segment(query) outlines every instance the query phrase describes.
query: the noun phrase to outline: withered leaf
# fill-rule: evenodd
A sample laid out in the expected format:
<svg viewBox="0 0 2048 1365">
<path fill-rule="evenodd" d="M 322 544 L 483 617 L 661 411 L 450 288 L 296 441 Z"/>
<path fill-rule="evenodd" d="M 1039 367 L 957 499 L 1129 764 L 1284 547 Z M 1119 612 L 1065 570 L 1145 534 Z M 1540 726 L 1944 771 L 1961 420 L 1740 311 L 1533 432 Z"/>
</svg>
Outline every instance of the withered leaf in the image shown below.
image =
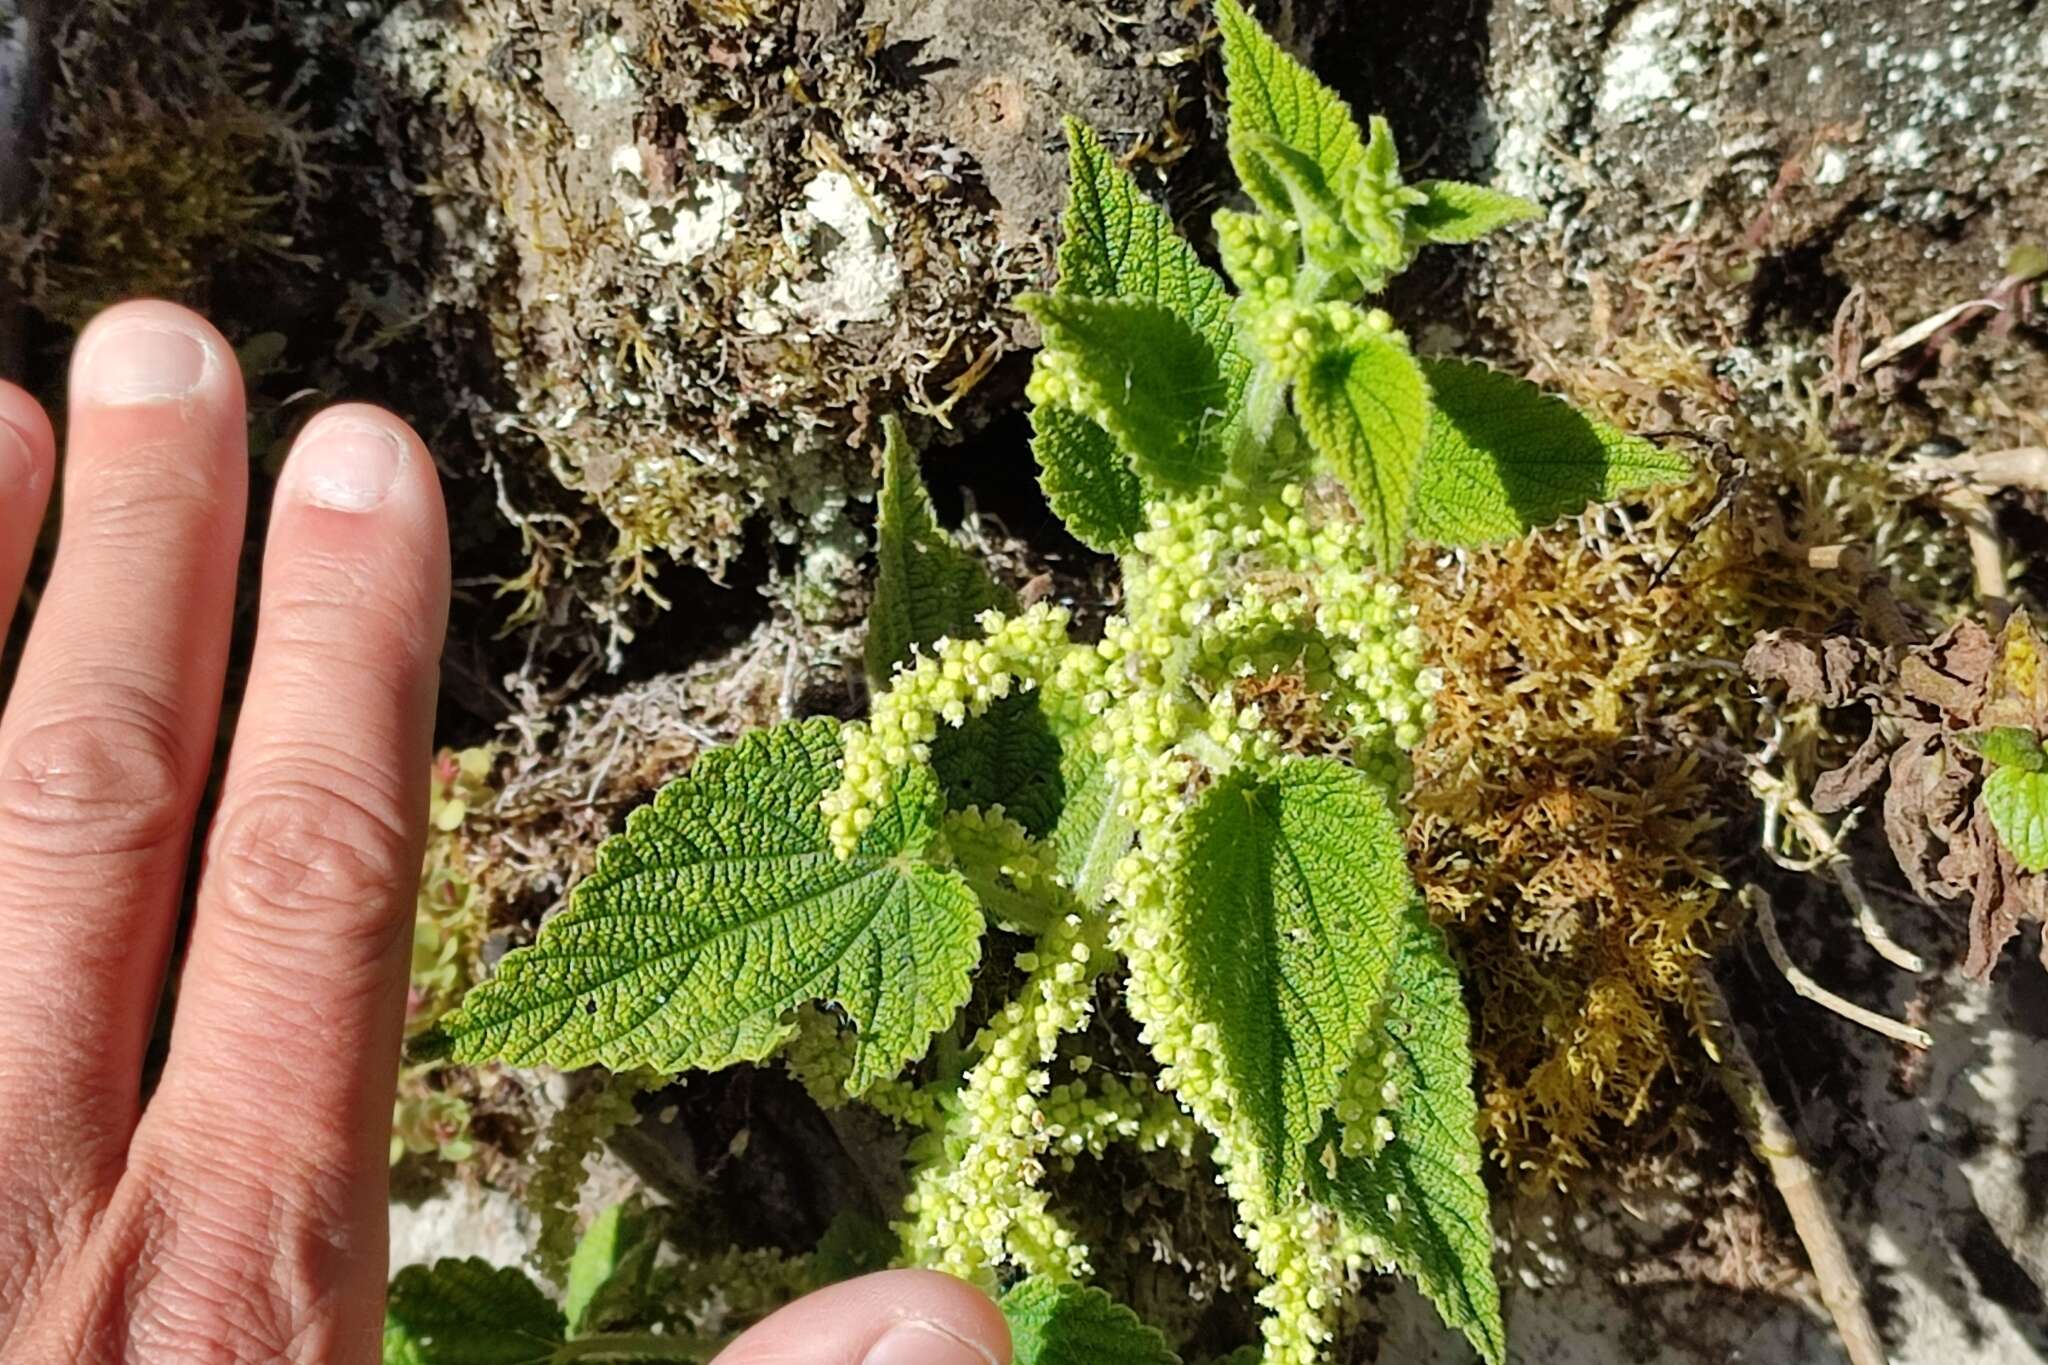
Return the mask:
<svg viewBox="0 0 2048 1365">
<path fill-rule="evenodd" d="M 1907 733 L 1889 761 L 1889 783 L 1884 802 L 1884 829 L 1894 856 L 1916 893 L 1931 901 L 1955 892 L 1937 884 L 1944 880 L 1934 865 L 1935 835 L 1930 819 L 1930 807 L 1947 766 L 1944 748 L 1934 725 L 1919 724 L 1908 728 L 1922 733 Z"/>
<path fill-rule="evenodd" d="M 1817 702 L 1824 707 L 1836 707 L 1869 694 L 1884 676 L 1884 651 L 1858 638 L 1835 635 L 1817 638 L 1800 631 L 1774 631 L 1761 636 L 1744 655 L 1744 669 L 1757 682 L 1775 682 L 1785 687 L 1788 699 L 1794 703 Z"/>
<path fill-rule="evenodd" d="M 2023 919 L 2048 920 L 2048 885 L 2041 876 L 2025 873 L 1997 839 L 1987 812 L 1979 807 L 1970 830 L 1982 855 L 1969 915 L 1969 945 L 1963 965 L 1964 974 L 1974 980 L 1987 982 L 2007 942 L 2016 935 Z"/>
<path fill-rule="evenodd" d="M 1954 626 L 1926 648 L 1910 652 L 1901 663 L 1900 680 L 1902 696 L 1966 723 L 1973 723 L 1995 652 L 1995 642 L 1981 624 L 1967 619 Z"/>
<path fill-rule="evenodd" d="M 1844 810 L 1861 800 L 1884 776 L 1887 770 L 1890 748 L 1882 729 L 1874 728 L 1855 752 L 1842 766 L 1822 774 L 1815 781 L 1809 802 L 1817 813 L 1830 814 Z"/>
</svg>

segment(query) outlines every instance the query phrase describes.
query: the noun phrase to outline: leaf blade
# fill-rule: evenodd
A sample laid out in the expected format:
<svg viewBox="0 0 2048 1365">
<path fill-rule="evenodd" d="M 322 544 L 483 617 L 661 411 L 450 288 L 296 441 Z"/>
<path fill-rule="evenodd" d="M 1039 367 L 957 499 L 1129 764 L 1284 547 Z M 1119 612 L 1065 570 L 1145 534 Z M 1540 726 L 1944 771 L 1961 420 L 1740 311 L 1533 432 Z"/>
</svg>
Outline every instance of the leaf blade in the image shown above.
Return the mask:
<svg viewBox="0 0 2048 1365">
<path fill-rule="evenodd" d="M 1227 460 L 1222 436 L 1235 408 L 1234 395 L 1209 342 L 1170 307 L 1151 301 L 1055 295 L 1026 295 L 1018 303 L 1044 327 L 1046 342 L 1033 383 L 1040 402 L 1063 401 L 1109 433 L 1145 485 L 1168 493 L 1187 491 L 1215 482 Z M 1047 398 L 1056 389 L 1063 398 Z"/>
<path fill-rule="evenodd" d="M 1248 193 L 1268 211 L 1285 217 L 1290 212 L 1291 196 L 1249 150 L 1248 134 L 1264 134 L 1302 154 L 1318 167 L 1327 186 L 1341 194 L 1365 157 L 1365 145 L 1349 106 L 1297 59 L 1283 49 L 1246 12 L 1239 0 L 1219 0 L 1215 11 L 1223 38 L 1224 66 L 1229 103 L 1228 140 L 1231 160 Z"/>
<path fill-rule="evenodd" d="M 477 1257 L 405 1267 L 392 1279 L 387 1298 L 383 1350 L 384 1365 L 546 1365 L 565 1338 L 563 1315 L 532 1280 L 516 1269 L 495 1267 Z"/>
<path fill-rule="evenodd" d="M 1180 1365 L 1180 1357 L 1168 1348 L 1163 1336 L 1101 1290 L 1037 1276 L 1022 1281 L 1004 1294 L 999 1305 L 1011 1329 L 1014 1365 Z"/>
<path fill-rule="evenodd" d="M 877 586 L 867 625 L 864 660 L 871 685 L 885 686 L 895 669 L 941 638 L 975 638 L 981 634 L 977 617 L 988 609 L 1014 611 L 1016 598 L 995 582 L 980 559 L 961 547 L 941 528 L 899 419 L 892 415 L 884 419 L 883 485 L 879 494 L 876 530 Z"/>
<path fill-rule="evenodd" d="M 2035 874 L 2048 869 L 2048 773 L 2034 772 L 2020 766 L 1997 767 L 1983 782 L 1982 795 L 1983 804 L 2000 839 L 2022 870 Z"/>
<path fill-rule="evenodd" d="M 1376 1157 L 1340 1159 L 1332 1176 L 1314 1166 L 1316 1194 L 1378 1240 L 1433 1301 L 1446 1324 L 1464 1333 L 1487 1362 L 1498 1365 L 1505 1359 L 1505 1335 L 1493 1262 L 1490 1203 L 1481 1172 L 1477 1106 L 1471 1085 L 1470 1025 L 1457 972 L 1442 936 L 1416 898 L 1409 906 L 1394 984 L 1377 1045 L 1391 1047 L 1395 1062 L 1389 1070 L 1401 1093 L 1393 1113 L 1394 1137 Z"/>
<path fill-rule="evenodd" d="M 631 1203 L 611 1205 L 600 1212 L 580 1239 L 571 1258 L 564 1287 L 563 1309 L 570 1337 L 607 1329 L 640 1313 L 647 1305 L 651 1277 L 661 1242 L 659 1223 L 646 1209 Z"/>
<path fill-rule="evenodd" d="M 1467 244 L 1512 223 L 1541 217 L 1539 206 L 1519 196 L 1480 185 L 1450 180 L 1426 180 L 1413 183 L 1412 188 L 1424 195 L 1423 201 L 1407 210 L 1404 225 L 1409 236 L 1420 244 Z"/>
<path fill-rule="evenodd" d="M 1364 525 L 1380 568 L 1391 569 L 1400 563 L 1422 477 L 1430 411 L 1429 389 L 1421 368 L 1395 335 L 1360 332 L 1336 339 L 1308 361 L 1294 388 L 1295 407 L 1303 430 L 1322 463 L 1345 486 Z"/>
<path fill-rule="evenodd" d="M 818 802 L 839 781 L 837 723 L 812 719 L 754 732 L 728 749 L 714 752 L 630 818 L 627 830 L 601 847 L 597 868 L 530 947 L 516 950 L 438 1026 L 437 1047 L 458 1060 L 681 1071 L 762 1059 L 788 1036 L 784 1013 L 806 1000 L 834 999 L 856 1023 L 857 1035 L 849 1090 L 856 1094 L 916 1057 L 966 999 L 984 922 L 962 879 L 918 858 L 934 834 L 941 793 L 930 770 L 919 765 L 902 773 L 852 857 L 836 858 Z"/>
<path fill-rule="evenodd" d="M 1257 1133 L 1269 1182 L 1276 1190 L 1300 1178 L 1307 1144 L 1318 1133 L 1394 965 L 1399 915 L 1413 893 L 1398 825 L 1383 789 L 1364 773 L 1330 759 L 1291 759 L 1263 778 L 1240 771 L 1214 784 L 1189 813 L 1184 847 L 1169 886 L 1189 958 L 1189 1013 L 1212 1029 L 1238 1103 Z"/>
<path fill-rule="evenodd" d="M 1136 299 L 1160 303 L 1182 318 L 1210 343 L 1226 376 L 1239 387 L 1250 366 L 1235 352 L 1229 315 L 1230 297 L 1222 281 L 1178 234 L 1171 219 L 1116 162 L 1097 134 L 1071 118 L 1066 124 L 1069 143 L 1069 193 L 1058 256 L 1057 295 Z M 1072 533 L 1094 548 L 1111 553 L 1124 551 L 1144 524 L 1143 487 L 1108 433 L 1066 407 L 1038 403 L 1032 410 L 1033 449 L 1048 500 Z"/>
<path fill-rule="evenodd" d="M 1469 545 L 1510 538 L 1626 493 L 1691 477 L 1693 466 L 1685 457 L 1596 421 L 1535 386 L 1473 361 L 1433 360 L 1425 363 L 1433 405 L 1415 512 L 1415 534 L 1448 545 Z"/>
</svg>

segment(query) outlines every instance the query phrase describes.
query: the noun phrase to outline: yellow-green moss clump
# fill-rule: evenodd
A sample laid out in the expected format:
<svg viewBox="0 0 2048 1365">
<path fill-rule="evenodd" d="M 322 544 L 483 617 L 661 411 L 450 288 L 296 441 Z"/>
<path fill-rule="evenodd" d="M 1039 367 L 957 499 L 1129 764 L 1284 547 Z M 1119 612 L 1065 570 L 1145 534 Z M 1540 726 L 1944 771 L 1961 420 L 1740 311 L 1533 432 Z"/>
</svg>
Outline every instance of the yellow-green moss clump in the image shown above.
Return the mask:
<svg viewBox="0 0 2048 1365">
<path fill-rule="evenodd" d="M 90 0 L 74 7 L 60 6 L 34 195 L 18 220 L 0 227 L 0 255 L 32 308 L 54 322 L 76 327 L 107 304 L 139 294 L 191 299 L 227 261 L 250 254 L 289 257 L 293 216 L 311 187 L 305 134 L 269 91 L 270 74 L 261 51 L 265 30 L 238 22 L 233 7 L 199 1 Z"/>
<path fill-rule="evenodd" d="M 1523 1180 L 1558 1184 L 1668 1111 L 1697 1052 L 1698 976 L 1733 914 L 1727 883 L 1742 876 L 1749 828 L 1746 760 L 1762 743 L 1738 664 L 1755 635 L 1772 628 L 1821 629 L 1852 620 L 1874 593 L 1902 592 L 1937 608 L 1960 595 L 1965 575 L 1955 537 L 1913 503 L 1910 490 L 1884 458 L 1837 452 L 1823 408 L 1789 378 L 1758 373 L 1739 394 L 1681 349 L 1639 336 L 1617 347 L 1607 367 L 1544 377 L 1637 431 L 1671 430 L 1673 403 L 1689 428 L 1721 433 L 1720 450 L 1744 457 L 1741 469 L 1703 458 L 1701 478 L 1644 506 L 1598 511 L 1504 547 L 1413 560 L 1407 575 L 1443 675 L 1434 728 L 1417 753 L 1411 846 L 1432 911 L 1451 929 L 1472 995 L 1483 1122 L 1494 1157 Z"/>
</svg>

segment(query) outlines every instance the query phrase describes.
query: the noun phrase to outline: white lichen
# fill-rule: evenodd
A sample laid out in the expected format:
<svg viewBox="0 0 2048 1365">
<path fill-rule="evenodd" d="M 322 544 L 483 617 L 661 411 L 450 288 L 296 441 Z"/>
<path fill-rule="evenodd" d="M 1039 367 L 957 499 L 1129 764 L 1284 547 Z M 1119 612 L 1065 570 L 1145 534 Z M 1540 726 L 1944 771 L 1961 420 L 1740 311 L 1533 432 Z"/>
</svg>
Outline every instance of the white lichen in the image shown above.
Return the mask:
<svg viewBox="0 0 2048 1365">
<path fill-rule="evenodd" d="M 654 195 L 645 154 L 635 143 L 616 147 L 609 162 L 614 178 L 612 194 L 624 218 L 627 234 L 643 254 L 660 265 L 673 266 L 693 262 L 728 237 L 741 204 L 748 158 L 746 147 L 731 139 L 714 135 L 695 148 L 697 158 L 715 169 L 713 173 L 668 195 Z"/>
</svg>

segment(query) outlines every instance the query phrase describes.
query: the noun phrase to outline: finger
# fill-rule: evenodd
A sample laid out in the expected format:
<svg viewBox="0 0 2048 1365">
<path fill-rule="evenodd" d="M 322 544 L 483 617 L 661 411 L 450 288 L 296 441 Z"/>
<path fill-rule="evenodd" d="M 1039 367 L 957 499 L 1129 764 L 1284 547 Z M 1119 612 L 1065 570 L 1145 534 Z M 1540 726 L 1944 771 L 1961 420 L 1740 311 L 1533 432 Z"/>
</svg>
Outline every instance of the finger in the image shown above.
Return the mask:
<svg viewBox="0 0 2048 1365">
<path fill-rule="evenodd" d="M 220 704 L 246 495 L 247 462 L 242 387 L 230 347 L 202 318 L 168 304 L 144 301 L 109 309 L 85 329 L 73 358 L 61 542 L 0 728 L 0 952 L 10 984 L 0 995 L 0 1195 L 40 1189 L 50 1205 L 102 1183 L 118 1167 L 139 1107 L 139 1077 L 181 889 L 193 818 L 210 762 Z"/>
<path fill-rule="evenodd" d="M 777 1312 L 745 1333 L 714 1361 L 712 1365 L 1007 1365 L 1011 1358 L 1010 1336 L 1002 1315 L 987 1297 L 962 1281 L 928 1270 L 897 1270 L 869 1275 L 819 1291 Z"/>
<path fill-rule="evenodd" d="M 307 1270 L 342 1308 L 381 1302 L 389 1128 L 426 813 L 432 722 L 449 587 L 445 519 L 431 459 L 405 424 L 376 409 L 353 406 L 326 411 L 308 426 L 285 465 L 269 529 L 255 651 L 207 853 L 164 1077 L 137 1134 L 129 1166 L 213 1200 L 256 1199 L 248 1224 L 269 1242 L 298 1238 L 324 1269 Z M 230 1096 L 275 1096 L 223 1126 L 219 1106 Z"/>
<path fill-rule="evenodd" d="M 53 482 L 54 440 L 49 422 L 40 405 L 22 389 L 0 381 L 0 641 L 4 639 L 28 569 Z"/>
</svg>

